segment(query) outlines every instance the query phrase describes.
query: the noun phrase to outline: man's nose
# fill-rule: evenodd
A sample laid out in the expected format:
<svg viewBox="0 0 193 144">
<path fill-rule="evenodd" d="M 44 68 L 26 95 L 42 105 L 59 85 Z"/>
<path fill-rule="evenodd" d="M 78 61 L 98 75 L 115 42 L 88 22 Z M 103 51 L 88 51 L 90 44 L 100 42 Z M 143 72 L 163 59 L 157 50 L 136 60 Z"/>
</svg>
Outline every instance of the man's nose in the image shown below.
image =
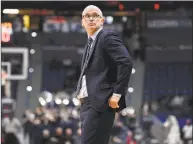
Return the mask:
<svg viewBox="0 0 193 144">
<path fill-rule="evenodd" d="M 93 17 L 90 17 L 89 20 L 92 21 L 94 20 Z"/>
</svg>

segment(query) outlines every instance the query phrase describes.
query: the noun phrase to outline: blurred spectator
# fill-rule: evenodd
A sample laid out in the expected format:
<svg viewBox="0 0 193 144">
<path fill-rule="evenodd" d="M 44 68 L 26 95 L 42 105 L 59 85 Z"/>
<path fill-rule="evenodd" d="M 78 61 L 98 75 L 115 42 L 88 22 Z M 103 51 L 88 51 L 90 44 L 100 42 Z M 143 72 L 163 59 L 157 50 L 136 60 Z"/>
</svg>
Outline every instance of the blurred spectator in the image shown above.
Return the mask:
<svg viewBox="0 0 193 144">
<path fill-rule="evenodd" d="M 189 118 L 186 122 L 186 123 L 183 128 L 182 130 L 183 132 L 183 138 L 184 144 L 189 144 L 189 143 L 192 139 L 192 124 L 190 119 Z"/>
<path fill-rule="evenodd" d="M 2 124 L 2 128 L 5 133 L 5 144 L 18 144 L 20 143 L 18 137 L 18 135 L 17 135 L 21 130 L 22 126 L 19 120 L 15 117 L 14 116 L 13 112 L 10 117 L 6 118 L 3 119 Z"/>
<path fill-rule="evenodd" d="M 151 104 L 151 112 L 155 113 L 158 109 L 159 107 L 157 102 L 155 101 L 154 100 Z"/>
<path fill-rule="evenodd" d="M 31 141 L 32 139 L 32 144 L 41 144 L 42 133 L 41 128 L 41 120 L 40 119 L 36 117 L 33 123 L 32 130 L 32 136 L 31 134 L 32 138 Z"/>
<path fill-rule="evenodd" d="M 143 124 L 143 128 L 145 135 L 145 137 L 152 137 L 151 130 L 151 129 L 153 122 L 152 115 L 151 114 L 147 112 L 148 113 L 144 113 L 143 119 L 143 123 L 142 126 Z"/>
<path fill-rule="evenodd" d="M 44 130 L 43 131 L 42 136 L 42 140 L 41 144 L 49 144 L 50 140 L 50 131 L 46 129 Z"/>
<path fill-rule="evenodd" d="M 124 120 L 124 124 L 128 126 L 128 127 L 131 131 L 135 130 L 136 126 L 136 116 L 134 113 L 133 115 L 129 115 L 125 116 Z"/>
<path fill-rule="evenodd" d="M 122 122 L 123 120 L 124 125 L 126 125 L 132 132 L 136 127 L 136 123 L 137 121 L 136 116 L 135 109 L 131 107 L 127 107 L 129 108 L 124 109 L 121 114 L 120 116 L 119 114 L 118 120 L 119 118 Z"/>
<path fill-rule="evenodd" d="M 164 122 L 164 127 L 168 129 L 168 133 L 165 141 L 167 144 L 181 144 L 180 129 L 178 122 L 175 116 L 171 115 L 169 115 L 165 123 Z"/>
<path fill-rule="evenodd" d="M 80 144 L 81 140 L 81 130 L 80 127 L 77 131 L 76 135 L 73 137 L 74 143 L 75 144 Z"/>
<path fill-rule="evenodd" d="M 28 136 L 30 143 L 31 144 L 32 144 L 33 140 L 32 141 L 33 135 L 33 127 L 35 118 L 35 114 L 30 111 L 31 110 L 26 110 L 25 114 L 23 116 L 23 120 L 24 134 L 24 136 L 25 140 Z"/>
<path fill-rule="evenodd" d="M 182 104 L 184 100 L 184 97 L 182 96 L 176 96 L 172 99 L 171 104 L 173 107 L 174 108 L 181 108 Z"/>
<path fill-rule="evenodd" d="M 22 117 L 23 118 L 22 121 L 23 126 L 24 130 L 24 136 L 25 138 L 28 134 L 29 135 L 31 127 L 30 128 L 31 124 L 30 117 L 35 117 L 30 110 L 26 110 Z"/>
<path fill-rule="evenodd" d="M 137 144 L 135 140 L 134 139 L 133 133 L 130 131 L 128 131 L 128 134 L 126 140 L 127 138 L 126 142 L 127 140 L 126 144 Z"/>
<path fill-rule="evenodd" d="M 38 117 L 42 117 L 43 113 L 42 109 L 39 107 L 37 107 L 35 112 L 35 116 Z"/>
<path fill-rule="evenodd" d="M 65 138 L 65 144 L 74 144 L 73 137 L 73 133 L 71 128 L 67 128 L 65 131 L 65 135 L 64 140 Z"/>
<path fill-rule="evenodd" d="M 147 101 L 146 100 L 142 106 L 142 109 L 143 115 L 150 112 L 150 103 Z"/>
<path fill-rule="evenodd" d="M 65 141 L 63 134 L 63 129 L 60 127 L 59 127 L 56 129 L 55 136 L 51 137 L 51 143 L 56 144 L 66 144 L 64 143 Z"/>
<path fill-rule="evenodd" d="M 127 135 L 128 128 L 120 121 L 118 121 L 115 123 L 114 124 L 112 131 L 112 140 L 113 144 L 121 144 L 126 142 L 126 139 L 125 139 Z"/>
</svg>

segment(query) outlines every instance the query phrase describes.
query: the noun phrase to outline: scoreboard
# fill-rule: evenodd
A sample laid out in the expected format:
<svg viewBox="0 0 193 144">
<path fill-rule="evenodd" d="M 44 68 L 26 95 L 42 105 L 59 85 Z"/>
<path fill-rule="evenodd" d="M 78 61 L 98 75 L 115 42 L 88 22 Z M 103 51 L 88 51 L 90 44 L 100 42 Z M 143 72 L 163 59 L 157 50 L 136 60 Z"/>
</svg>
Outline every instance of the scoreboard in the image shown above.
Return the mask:
<svg viewBox="0 0 193 144">
<path fill-rule="evenodd" d="M 13 30 L 12 23 L 10 22 L 2 22 L 1 25 L 1 42 L 3 43 L 7 43 L 11 42 L 12 34 L 13 34 Z"/>
</svg>

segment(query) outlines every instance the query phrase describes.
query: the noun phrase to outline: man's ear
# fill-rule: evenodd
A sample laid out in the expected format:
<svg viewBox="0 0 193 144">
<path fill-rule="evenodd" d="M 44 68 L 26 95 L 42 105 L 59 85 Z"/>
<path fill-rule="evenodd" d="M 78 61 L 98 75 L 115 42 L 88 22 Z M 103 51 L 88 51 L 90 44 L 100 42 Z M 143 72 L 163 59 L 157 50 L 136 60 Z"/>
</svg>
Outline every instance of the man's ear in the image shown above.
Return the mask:
<svg viewBox="0 0 193 144">
<path fill-rule="evenodd" d="M 102 27 L 105 21 L 105 18 L 103 17 L 101 21 L 102 21 L 102 23 L 101 25 Z"/>
</svg>

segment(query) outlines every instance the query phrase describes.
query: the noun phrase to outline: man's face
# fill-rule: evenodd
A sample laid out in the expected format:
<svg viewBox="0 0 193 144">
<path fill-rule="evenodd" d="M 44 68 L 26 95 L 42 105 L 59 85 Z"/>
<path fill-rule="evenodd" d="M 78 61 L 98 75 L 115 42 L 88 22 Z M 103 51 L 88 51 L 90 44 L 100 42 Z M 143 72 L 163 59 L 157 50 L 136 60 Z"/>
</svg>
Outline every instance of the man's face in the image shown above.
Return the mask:
<svg viewBox="0 0 193 144">
<path fill-rule="evenodd" d="M 62 135 L 63 132 L 62 127 L 61 129 L 60 127 L 56 129 L 56 133 L 58 136 Z"/>
<path fill-rule="evenodd" d="M 72 129 L 68 128 L 66 130 L 66 135 L 71 136 L 72 134 Z"/>
<path fill-rule="evenodd" d="M 101 16 L 100 15 L 98 10 L 93 8 L 89 8 L 91 9 L 88 9 L 83 13 L 82 18 L 82 23 L 83 27 L 87 30 L 85 31 L 95 31 L 102 26 L 104 22 L 104 18 Z"/>
</svg>

